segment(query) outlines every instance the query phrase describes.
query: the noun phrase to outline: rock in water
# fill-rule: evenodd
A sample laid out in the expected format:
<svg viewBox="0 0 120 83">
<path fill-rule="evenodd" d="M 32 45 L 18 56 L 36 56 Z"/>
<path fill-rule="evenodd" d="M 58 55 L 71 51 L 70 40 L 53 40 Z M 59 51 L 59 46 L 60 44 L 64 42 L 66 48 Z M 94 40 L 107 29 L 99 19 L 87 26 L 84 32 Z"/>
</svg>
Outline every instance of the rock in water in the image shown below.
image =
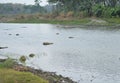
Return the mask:
<svg viewBox="0 0 120 83">
<path fill-rule="evenodd" d="M 25 56 L 21 56 L 19 60 L 22 62 L 25 62 L 26 61 L 26 57 Z"/>
<path fill-rule="evenodd" d="M 2 54 L 0 57 L 0 62 L 3 62 L 7 60 L 8 58 L 9 57 L 4 57 Z"/>
<path fill-rule="evenodd" d="M 16 34 L 16 36 L 19 36 L 19 34 Z"/>
<path fill-rule="evenodd" d="M 34 57 L 36 55 L 34 54 L 29 54 L 29 57 Z"/>
<path fill-rule="evenodd" d="M 59 35 L 59 33 L 56 33 L 56 35 Z"/>
<path fill-rule="evenodd" d="M 0 47 L 0 49 L 5 49 L 9 47 L 7 47 Z"/>
<path fill-rule="evenodd" d="M 70 39 L 75 38 L 73 37 L 67 37 Z"/>
<path fill-rule="evenodd" d="M 54 43 L 47 42 L 43 42 L 43 45 L 50 45 Z"/>
</svg>

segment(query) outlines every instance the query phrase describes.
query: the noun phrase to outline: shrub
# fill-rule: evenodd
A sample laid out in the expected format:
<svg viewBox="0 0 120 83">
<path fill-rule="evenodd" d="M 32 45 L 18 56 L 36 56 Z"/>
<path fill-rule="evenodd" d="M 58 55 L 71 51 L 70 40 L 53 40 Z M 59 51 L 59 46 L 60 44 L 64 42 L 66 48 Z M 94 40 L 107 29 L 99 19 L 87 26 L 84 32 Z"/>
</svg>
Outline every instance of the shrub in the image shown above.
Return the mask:
<svg viewBox="0 0 120 83">
<path fill-rule="evenodd" d="M 61 12 L 59 15 L 60 17 L 65 18 L 66 17 L 65 13 Z"/>
<path fill-rule="evenodd" d="M 25 56 L 21 56 L 19 60 L 22 62 L 25 62 L 26 61 L 26 57 Z"/>
<path fill-rule="evenodd" d="M 16 62 L 12 59 L 8 58 L 5 62 L 4 61 L 2 65 L 4 66 L 2 67 L 8 68 L 12 68 Z"/>
<path fill-rule="evenodd" d="M 69 11 L 66 15 L 68 17 L 73 17 L 74 16 L 74 12 L 73 11 Z"/>
</svg>

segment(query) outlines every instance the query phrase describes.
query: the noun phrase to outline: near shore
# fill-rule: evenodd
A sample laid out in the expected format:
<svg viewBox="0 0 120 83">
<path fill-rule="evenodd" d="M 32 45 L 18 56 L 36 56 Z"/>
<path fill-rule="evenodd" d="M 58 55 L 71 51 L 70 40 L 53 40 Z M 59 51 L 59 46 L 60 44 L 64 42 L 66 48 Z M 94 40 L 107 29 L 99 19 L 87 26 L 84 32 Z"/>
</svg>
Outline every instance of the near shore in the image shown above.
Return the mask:
<svg viewBox="0 0 120 83">
<path fill-rule="evenodd" d="M 15 61 L 11 59 L 7 59 L 4 58 L 0 59 L 0 83 L 11 83 L 9 82 L 14 83 L 78 83 L 74 81 L 73 82 L 70 78 L 66 77 L 61 76 L 63 75 L 58 75 L 54 72 L 46 72 L 42 70 L 38 69 L 36 69 L 26 66 L 22 66 L 24 65 L 19 64 Z M 1 76 L 2 74 L 2 78 Z M 22 79 L 23 78 L 25 79 Z"/>
</svg>

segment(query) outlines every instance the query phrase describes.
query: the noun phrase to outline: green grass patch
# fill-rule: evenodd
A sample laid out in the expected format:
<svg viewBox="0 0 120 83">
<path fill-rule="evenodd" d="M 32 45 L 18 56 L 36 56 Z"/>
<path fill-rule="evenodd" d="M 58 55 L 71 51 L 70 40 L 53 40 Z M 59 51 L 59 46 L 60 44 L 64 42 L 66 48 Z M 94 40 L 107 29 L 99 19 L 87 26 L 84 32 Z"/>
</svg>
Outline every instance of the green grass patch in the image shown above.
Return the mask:
<svg viewBox="0 0 120 83">
<path fill-rule="evenodd" d="M 110 24 L 120 24 L 120 18 L 102 18 Z"/>
<path fill-rule="evenodd" d="M 15 64 L 16 62 L 15 61 L 11 59 L 8 59 L 4 62 L 0 62 L 0 83 L 47 83 L 49 82 L 37 76 L 32 74 L 33 73 L 27 72 L 21 72 L 13 70 L 12 68 Z"/>
<path fill-rule="evenodd" d="M 84 18 L 76 19 L 78 18 L 71 19 L 61 20 L 63 19 L 58 20 L 60 19 L 51 19 L 53 18 L 46 19 L 48 18 L 43 19 L 29 18 L 25 19 L 18 19 L 13 21 L 7 22 L 10 23 L 43 23 L 56 24 L 64 24 L 68 25 L 66 24 L 73 25 L 79 25 L 83 24 L 84 25 L 90 22 L 92 21 L 90 19 L 92 18 Z M 120 24 L 120 18 L 96 18 L 99 19 L 104 20 L 108 23 L 106 24 L 104 25 L 109 25 Z"/>
<path fill-rule="evenodd" d="M 39 77 L 32 74 L 33 73 L 25 72 L 20 72 L 10 69 L 1 68 L 0 71 L 0 83 L 48 83 L 48 82 L 44 80 Z"/>
</svg>

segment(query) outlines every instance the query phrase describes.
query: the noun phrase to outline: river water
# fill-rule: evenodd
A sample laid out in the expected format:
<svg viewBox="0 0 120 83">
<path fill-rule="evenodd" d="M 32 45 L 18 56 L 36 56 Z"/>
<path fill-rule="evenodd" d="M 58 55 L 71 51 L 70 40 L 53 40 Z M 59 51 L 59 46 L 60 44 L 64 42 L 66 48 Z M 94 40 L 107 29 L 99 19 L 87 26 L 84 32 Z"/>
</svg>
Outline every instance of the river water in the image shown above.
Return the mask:
<svg viewBox="0 0 120 83">
<path fill-rule="evenodd" d="M 0 46 L 6 46 L 9 48 L 0 50 L 0 55 L 2 56 L 3 55 L 19 59 L 20 56 L 25 55 L 27 58 L 26 65 L 33 66 L 31 67 L 39 68 L 45 71 L 48 71 L 55 72 L 58 74 L 69 77 L 79 83 L 120 83 L 120 29 L 114 29 L 110 27 L 102 26 L 81 26 L 67 27 L 62 25 L 42 24 L 13 24 L 1 23 L 0 26 Z M 46 46 L 43 45 L 43 42 L 50 42 L 54 43 L 54 44 Z M 28 57 L 30 53 L 34 53 L 36 56 L 32 58 Z M 74 38 L 69 38 L 69 37 L 73 37 Z M 18 34 L 20 35 L 15 35 Z"/>
</svg>

